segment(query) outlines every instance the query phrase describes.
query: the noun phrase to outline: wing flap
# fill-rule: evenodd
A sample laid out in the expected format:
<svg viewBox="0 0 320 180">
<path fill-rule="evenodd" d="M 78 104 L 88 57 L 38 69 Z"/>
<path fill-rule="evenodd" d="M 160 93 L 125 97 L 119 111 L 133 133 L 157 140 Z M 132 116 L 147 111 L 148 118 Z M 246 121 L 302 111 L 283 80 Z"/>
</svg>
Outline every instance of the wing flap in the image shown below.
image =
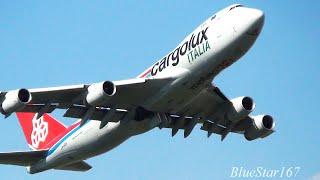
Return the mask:
<svg viewBox="0 0 320 180">
<path fill-rule="evenodd" d="M 222 133 L 225 129 L 225 128 L 217 124 L 207 121 L 205 122 L 204 122 L 201 128 L 201 130 L 208 131 L 206 132 L 213 133 L 221 135 Z"/>
<path fill-rule="evenodd" d="M 43 113 L 50 113 L 54 111 L 57 106 L 52 104 L 47 105 L 43 104 L 30 104 L 26 105 L 22 110 L 16 111 L 19 112 L 39 112 L 41 111 Z M 42 108 L 46 107 L 46 109 L 45 110 Z"/>
<path fill-rule="evenodd" d="M 84 106 L 74 106 L 72 107 L 71 107 L 65 112 L 64 117 L 77 118 L 79 119 L 85 116 L 85 115 L 88 110 L 88 108 Z M 88 118 L 89 119 L 93 119 L 98 120 L 103 118 L 106 113 L 108 113 L 108 109 L 104 108 L 95 108 L 91 114 Z"/>
<path fill-rule="evenodd" d="M 69 108 L 64 115 L 64 117 L 76 118 L 80 119 L 84 117 L 89 109 L 87 107 L 83 106 L 74 106 L 70 108 Z M 88 119 L 97 120 L 104 120 L 104 119 L 108 113 L 113 113 L 113 111 L 109 108 L 97 108 L 99 107 L 95 108 L 88 118 Z M 122 119 L 127 112 L 126 110 L 115 109 L 115 111 L 113 115 L 108 120 L 108 122 L 116 122 Z"/>
<path fill-rule="evenodd" d="M 44 150 L 42 151 L 32 151 L 18 152 L 14 152 L 0 153 L 0 164 L 16 165 L 21 166 L 29 166 L 33 164 L 46 157 L 47 151 L 48 150 Z"/>
</svg>

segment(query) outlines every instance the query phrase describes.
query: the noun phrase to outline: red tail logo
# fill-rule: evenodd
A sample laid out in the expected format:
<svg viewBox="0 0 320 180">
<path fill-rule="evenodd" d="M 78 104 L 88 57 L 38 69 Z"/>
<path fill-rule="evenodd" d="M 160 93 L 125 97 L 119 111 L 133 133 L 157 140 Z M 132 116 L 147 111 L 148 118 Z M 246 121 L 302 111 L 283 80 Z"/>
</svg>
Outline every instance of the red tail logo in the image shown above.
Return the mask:
<svg viewBox="0 0 320 180">
<path fill-rule="evenodd" d="M 48 135 L 48 122 L 45 121 L 43 116 L 38 119 L 37 120 L 37 115 L 36 113 L 32 120 L 33 130 L 32 128 L 31 138 L 32 146 L 38 149 L 40 142 L 45 142 L 46 139 Z"/>
<path fill-rule="evenodd" d="M 17 116 L 24 133 L 26 139 L 28 143 L 31 148 L 39 150 L 40 149 L 45 149 L 45 148 L 53 139 L 66 130 L 66 127 L 61 123 L 48 114 L 45 114 L 39 118 L 38 119 L 37 113 L 17 113 Z"/>
</svg>

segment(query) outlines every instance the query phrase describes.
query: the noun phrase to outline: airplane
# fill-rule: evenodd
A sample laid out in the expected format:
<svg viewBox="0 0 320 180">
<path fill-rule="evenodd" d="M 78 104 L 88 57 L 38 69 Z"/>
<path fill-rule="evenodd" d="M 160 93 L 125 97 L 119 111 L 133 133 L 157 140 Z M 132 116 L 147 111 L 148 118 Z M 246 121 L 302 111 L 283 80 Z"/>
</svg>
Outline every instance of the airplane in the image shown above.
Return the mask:
<svg viewBox="0 0 320 180">
<path fill-rule="evenodd" d="M 248 96 L 243 96 L 232 99 L 227 98 L 213 82 L 214 78 L 223 70 L 241 58 L 253 45 L 262 30 L 264 23 L 264 13 L 260 10 L 243 6 L 239 4 L 234 4 L 223 9 L 210 17 L 206 20 L 192 32 L 173 50 L 135 78 L 117 81 L 106 81 L 90 84 L 31 89 L 23 88 L 0 93 L 1 112 L 6 118 L 15 112 L 31 151 L 0 153 L 0 164 L 15 165 L 26 167 L 28 173 L 33 174 L 52 169 L 58 170 L 81 171 L 87 171 L 92 168 L 85 160 L 104 153 L 116 147 L 131 137 L 147 132 L 158 127 L 159 129 L 168 128 L 172 130 L 172 136 L 176 135 L 179 130 L 183 131 L 184 137 L 188 137 L 197 124 L 201 125 L 201 130 L 206 131 L 209 138 L 212 134 L 220 135 L 222 141 L 231 133 L 241 134 L 249 141 L 267 137 L 275 131 L 275 122 L 272 116 L 268 115 L 251 116 L 250 114 L 255 108 L 254 100 Z M 64 117 L 78 119 L 70 126 L 66 126 L 50 115 L 56 108 L 64 111 Z"/>
</svg>

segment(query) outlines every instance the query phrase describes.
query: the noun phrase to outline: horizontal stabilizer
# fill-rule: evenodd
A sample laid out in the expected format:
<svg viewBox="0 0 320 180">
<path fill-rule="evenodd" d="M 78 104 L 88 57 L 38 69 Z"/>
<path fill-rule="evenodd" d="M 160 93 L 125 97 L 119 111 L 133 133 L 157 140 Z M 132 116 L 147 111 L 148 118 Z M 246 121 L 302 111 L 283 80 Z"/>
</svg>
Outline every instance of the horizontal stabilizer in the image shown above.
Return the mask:
<svg viewBox="0 0 320 180">
<path fill-rule="evenodd" d="M 76 162 L 62 167 L 56 168 L 54 169 L 58 170 L 62 170 L 75 171 L 87 171 L 91 169 L 92 167 L 84 161 L 78 161 L 80 162 Z"/>
<path fill-rule="evenodd" d="M 33 164 L 46 157 L 46 155 L 47 151 L 45 150 L 41 151 L 30 151 L 20 152 L 16 152 L 0 153 L 0 164 L 16 165 L 21 166 L 29 166 Z"/>
</svg>

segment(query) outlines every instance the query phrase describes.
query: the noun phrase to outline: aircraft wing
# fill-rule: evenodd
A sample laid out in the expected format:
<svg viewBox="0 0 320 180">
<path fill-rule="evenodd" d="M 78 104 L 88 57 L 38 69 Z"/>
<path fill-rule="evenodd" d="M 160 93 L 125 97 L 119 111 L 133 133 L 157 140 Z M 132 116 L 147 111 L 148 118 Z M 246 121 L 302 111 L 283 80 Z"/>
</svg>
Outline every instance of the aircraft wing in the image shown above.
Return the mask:
<svg viewBox="0 0 320 180">
<path fill-rule="evenodd" d="M 54 109 L 58 108 L 63 109 L 70 109 L 71 111 L 75 109 L 79 110 L 83 107 L 87 107 L 87 103 L 83 100 L 86 98 L 90 84 L 82 84 L 78 85 L 55 87 L 45 88 L 31 89 L 27 90 L 30 92 L 32 99 L 24 108 L 17 110 L 13 112 L 37 112 L 41 114 L 46 113 L 51 113 Z M 104 108 L 102 107 L 111 108 L 109 107 L 120 109 L 130 109 L 139 105 L 148 97 L 149 97 L 162 87 L 169 79 L 146 79 L 139 78 L 112 82 L 116 87 L 116 94 L 112 96 L 106 101 L 102 103 L 97 103 L 93 106 Z M 7 93 L 5 92 L 0 92 L 0 102 L 4 100 Z M 134 95 L 131 94 L 134 92 Z"/>
<path fill-rule="evenodd" d="M 117 108 L 127 108 L 135 104 L 140 104 L 143 99 L 154 92 L 163 85 L 163 81 L 159 80 L 152 79 L 129 79 L 131 80 L 115 81 L 113 83 L 117 88 L 117 93 L 105 102 L 102 104 L 98 104 L 95 106 L 112 107 L 117 106 Z M 65 106 L 70 107 L 70 104 L 84 105 L 83 99 L 87 92 L 87 88 L 91 85 L 85 84 L 82 85 L 70 86 L 52 88 L 34 89 L 29 89 L 32 95 L 32 99 L 31 104 L 35 104 L 58 103 L 61 107 Z M 134 96 L 132 96 L 132 92 L 136 92 Z"/>
<path fill-rule="evenodd" d="M 232 105 L 231 101 L 223 94 L 219 88 L 212 84 L 210 84 L 205 88 L 195 97 L 186 105 L 180 108 L 176 113 L 177 114 L 183 114 L 188 116 L 192 116 L 197 115 L 200 117 L 211 119 L 216 119 L 220 118 L 216 116 L 219 116 L 226 109 L 230 108 Z M 219 113 L 219 111 L 223 111 Z"/>
<path fill-rule="evenodd" d="M 117 105 L 118 108 L 126 108 L 133 104 L 139 104 L 143 98 L 151 94 L 156 90 L 162 85 L 161 80 L 149 79 L 129 79 L 131 80 L 115 81 L 112 83 L 117 87 L 115 96 L 112 96 L 108 101 L 102 104 L 98 104 L 95 106 L 101 106 L 108 107 Z M 87 88 L 91 85 L 87 84 L 81 84 L 83 85 L 66 86 L 49 88 L 33 89 L 28 90 L 32 93 L 32 99 L 31 104 L 44 104 L 48 103 L 52 104 L 57 103 L 62 107 L 65 106 L 70 107 L 70 104 L 84 105 L 83 99 L 87 92 Z M 132 96 L 132 92 L 136 92 L 134 96 Z"/>
<path fill-rule="evenodd" d="M 202 125 L 201 129 L 208 132 L 208 137 L 213 133 L 225 136 L 230 132 L 238 132 L 244 129 L 237 129 L 233 128 L 229 130 L 230 120 L 226 118 L 226 114 L 229 110 L 233 108 L 232 102 L 223 94 L 219 88 L 212 84 L 210 84 L 205 88 L 195 97 L 186 105 L 182 107 L 174 113 L 158 114 L 159 119 L 162 119 L 163 125 L 161 125 L 165 128 L 172 128 L 172 137 L 180 130 L 184 130 L 184 135 L 185 137 L 189 136 L 196 124 L 200 124 Z"/>
<path fill-rule="evenodd" d="M 184 137 L 189 136 L 193 129 L 197 124 L 201 124 L 201 130 L 206 131 L 209 137 L 214 133 L 220 135 L 222 141 L 231 132 L 243 134 L 247 140 L 252 140 L 266 137 L 274 132 L 275 124 L 273 118 L 269 115 L 265 115 L 251 116 L 249 115 L 255 107 L 253 100 L 249 97 L 240 97 L 229 100 L 220 90 L 220 89 L 213 84 L 209 84 L 203 90 L 186 105 L 180 108 L 177 112 L 161 113 L 156 113 L 158 117 L 161 121 L 160 128 L 172 128 L 172 137 L 180 130 L 184 130 Z"/>
</svg>

